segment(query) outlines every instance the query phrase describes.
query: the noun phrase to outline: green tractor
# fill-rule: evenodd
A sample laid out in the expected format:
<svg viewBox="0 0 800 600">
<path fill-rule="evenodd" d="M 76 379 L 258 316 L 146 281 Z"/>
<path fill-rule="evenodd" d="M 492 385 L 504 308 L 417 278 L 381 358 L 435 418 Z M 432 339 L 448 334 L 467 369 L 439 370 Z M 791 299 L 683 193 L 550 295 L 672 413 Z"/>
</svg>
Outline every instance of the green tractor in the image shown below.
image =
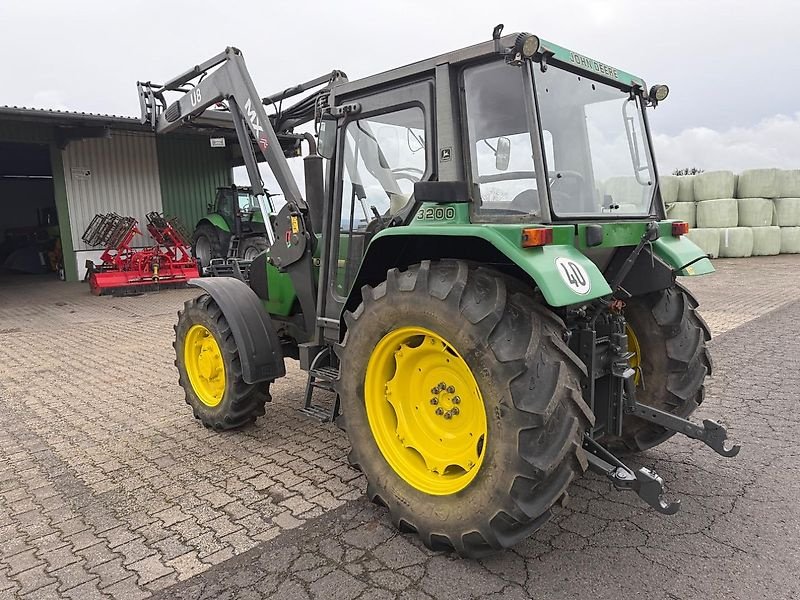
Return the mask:
<svg viewBox="0 0 800 600">
<path fill-rule="evenodd" d="M 260 100 L 237 49 L 231 48 L 164 85 L 139 84 L 144 119 L 160 134 L 189 123 L 218 102 L 227 102 L 229 126 L 236 129 L 255 196 L 267 218 L 270 247 L 253 260 L 248 284 L 230 277 L 194 280 L 203 293 L 185 304 L 176 327 L 176 363 L 187 402 L 203 425 L 218 430 L 241 427 L 264 415 L 271 382 L 285 375 L 284 358 L 295 358 L 310 377 L 302 412 L 339 423 L 351 440 L 350 462 L 366 476 L 368 497 L 386 508 L 399 530 L 418 534 L 426 546 L 474 558 L 510 546 L 537 530 L 588 468 L 603 475 L 618 489 L 632 491 L 659 513 L 674 514 L 680 503 L 663 500 L 663 480 L 650 469 L 628 467 L 619 456 L 656 447 L 678 432 L 703 442 L 723 456 L 734 456 L 740 447 L 727 447 L 725 427 L 708 419 L 700 425 L 687 420 L 704 399 L 704 380 L 713 368 L 707 347 L 711 333 L 697 312 L 698 303 L 677 278 L 714 272 L 709 259 L 686 237 L 687 223 L 665 219 L 647 114 L 669 94 L 666 85 L 647 87 L 640 78 L 526 33 L 503 36 L 499 25 L 489 41 L 353 82 L 338 71 Z M 281 148 L 298 125 L 314 121 L 317 136 L 306 136 L 305 192 L 301 196 Z M 277 213 L 262 188 L 254 151 L 262 152 L 287 202 Z M 316 387 L 336 391 L 328 406 L 312 403 Z M 313 93 L 284 109 L 286 98 L 313 89 Z"/>
<path fill-rule="evenodd" d="M 239 187 L 235 186 L 217 188 L 214 203 L 208 205 L 208 214 L 199 221 L 192 235 L 192 254 L 199 262 L 204 271 L 215 261 L 225 262 L 228 258 L 237 258 L 246 261 L 251 261 L 268 247 L 264 220 L 257 201 L 250 187 Z"/>
</svg>

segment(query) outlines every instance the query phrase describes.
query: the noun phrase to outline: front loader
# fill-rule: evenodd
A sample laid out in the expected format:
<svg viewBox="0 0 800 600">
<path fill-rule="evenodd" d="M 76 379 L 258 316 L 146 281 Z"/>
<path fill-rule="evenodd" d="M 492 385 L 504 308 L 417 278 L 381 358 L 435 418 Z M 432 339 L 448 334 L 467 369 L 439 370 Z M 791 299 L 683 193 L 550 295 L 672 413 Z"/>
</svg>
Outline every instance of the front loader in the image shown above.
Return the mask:
<svg viewBox="0 0 800 600">
<path fill-rule="evenodd" d="M 188 403 L 205 426 L 220 430 L 243 426 L 264 414 L 270 383 L 285 374 L 284 358 L 296 358 L 310 379 L 302 412 L 341 424 L 351 441 L 350 461 L 366 475 L 368 497 L 387 508 L 396 527 L 417 534 L 427 546 L 473 557 L 511 546 L 541 527 L 574 480 L 592 468 L 619 489 L 633 491 L 658 512 L 673 514 L 680 504 L 663 500 L 663 481 L 653 470 L 626 466 L 623 454 L 651 449 L 678 432 L 701 441 L 723 456 L 735 456 L 739 446 L 726 447 L 726 429 L 710 419 L 699 425 L 687 420 L 704 399 L 704 379 L 713 369 L 707 346 L 711 333 L 697 312 L 697 302 L 677 278 L 713 273 L 711 262 L 686 236 L 687 223 L 666 219 L 646 114 L 669 94 L 666 85 L 647 87 L 640 78 L 526 33 L 503 36 L 499 25 L 490 41 L 352 82 L 338 72 L 260 100 L 239 51 L 232 48 L 163 85 L 139 83 L 143 117 L 159 134 L 206 119 L 235 128 L 271 245 L 252 262 L 248 283 L 232 278 L 194 280 L 203 293 L 183 307 L 176 328 L 176 363 Z M 290 173 L 282 140 L 307 139 L 304 196 Z M 277 212 L 265 192 L 257 167 L 257 151 L 271 168 L 287 203 Z M 335 390 L 336 401 L 328 408 L 313 403 L 313 390 L 319 387 Z M 317 135 L 300 137 L 293 129 L 313 121 Z M 317 89 L 288 109 L 281 109 L 284 99 Z M 206 110 L 222 102 L 227 111 Z"/>
</svg>

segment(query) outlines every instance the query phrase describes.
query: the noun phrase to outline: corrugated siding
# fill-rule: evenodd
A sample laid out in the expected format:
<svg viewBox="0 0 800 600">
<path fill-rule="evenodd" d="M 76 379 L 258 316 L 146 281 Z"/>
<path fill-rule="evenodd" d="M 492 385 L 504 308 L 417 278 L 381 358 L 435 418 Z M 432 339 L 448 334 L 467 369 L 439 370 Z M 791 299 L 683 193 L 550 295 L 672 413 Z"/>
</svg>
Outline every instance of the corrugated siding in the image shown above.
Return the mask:
<svg viewBox="0 0 800 600">
<path fill-rule="evenodd" d="M 114 131 L 110 139 L 89 139 L 71 142 L 63 152 L 63 162 L 74 251 L 89 249 L 80 238 L 94 215 L 113 211 L 123 216 L 134 216 L 139 222 L 139 227 L 145 234 L 136 236 L 133 242 L 137 247 L 151 244 L 152 240 L 146 231 L 146 213 L 153 211 L 163 212 L 155 138 L 149 134 L 137 134 Z"/>
<path fill-rule="evenodd" d="M 218 187 L 231 185 L 230 148 L 210 148 L 208 138 L 199 136 L 187 137 L 167 135 L 158 137 L 157 144 L 162 197 L 165 214 L 179 217 L 187 230 L 191 231 L 199 220 L 207 213 L 207 205 L 213 201 Z"/>
<path fill-rule="evenodd" d="M 52 126 L 37 123 L 9 120 L 0 120 L 0 141 L 5 142 L 47 143 L 54 140 L 54 134 Z"/>
</svg>

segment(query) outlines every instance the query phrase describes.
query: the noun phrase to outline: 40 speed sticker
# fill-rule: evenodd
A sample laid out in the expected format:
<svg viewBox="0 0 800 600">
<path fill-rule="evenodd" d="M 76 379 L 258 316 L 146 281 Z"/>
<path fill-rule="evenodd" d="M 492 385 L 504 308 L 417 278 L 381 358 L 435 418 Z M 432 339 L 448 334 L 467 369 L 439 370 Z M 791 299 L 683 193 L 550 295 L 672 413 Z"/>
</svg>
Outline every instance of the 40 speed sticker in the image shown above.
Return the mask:
<svg viewBox="0 0 800 600">
<path fill-rule="evenodd" d="M 555 260 L 556 267 L 561 277 L 568 286 L 576 293 L 582 295 L 588 294 L 591 289 L 591 282 L 587 272 L 581 265 L 565 257 L 560 257 Z"/>
</svg>

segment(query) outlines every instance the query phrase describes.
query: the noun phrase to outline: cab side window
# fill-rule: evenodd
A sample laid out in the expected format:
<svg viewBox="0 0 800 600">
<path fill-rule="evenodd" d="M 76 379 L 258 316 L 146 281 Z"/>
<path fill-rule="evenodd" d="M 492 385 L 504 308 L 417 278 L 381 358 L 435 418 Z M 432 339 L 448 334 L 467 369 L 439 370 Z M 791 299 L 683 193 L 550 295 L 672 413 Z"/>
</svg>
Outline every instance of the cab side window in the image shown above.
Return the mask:
<svg viewBox="0 0 800 600">
<path fill-rule="evenodd" d="M 426 171 L 426 135 L 423 109 L 415 106 L 358 119 L 347 124 L 344 134 L 342 179 L 343 183 L 340 222 L 339 260 L 335 285 L 336 293 L 342 296 L 347 294 L 360 265 L 361 259 L 372 234 L 380 229 L 381 222 L 400 212 L 410 200 L 415 182 L 420 181 Z"/>
</svg>

